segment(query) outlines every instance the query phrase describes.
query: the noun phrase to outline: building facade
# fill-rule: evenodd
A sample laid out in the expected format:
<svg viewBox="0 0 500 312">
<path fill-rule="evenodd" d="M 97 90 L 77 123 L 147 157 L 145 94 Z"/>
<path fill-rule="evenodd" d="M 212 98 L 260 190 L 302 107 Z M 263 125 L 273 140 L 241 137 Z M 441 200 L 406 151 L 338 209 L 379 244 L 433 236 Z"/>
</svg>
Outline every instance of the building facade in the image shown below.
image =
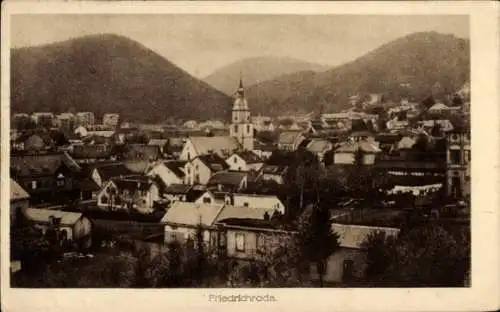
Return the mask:
<svg viewBox="0 0 500 312">
<path fill-rule="evenodd" d="M 470 137 L 470 132 L 464 128 L 462 129 L 456 129 L 447 134 L 447 154 L 446 158 L 447 170 L 447 195 L 457 199 L 470 196 L 470 168 L 471 160 Z"/>
</svg>

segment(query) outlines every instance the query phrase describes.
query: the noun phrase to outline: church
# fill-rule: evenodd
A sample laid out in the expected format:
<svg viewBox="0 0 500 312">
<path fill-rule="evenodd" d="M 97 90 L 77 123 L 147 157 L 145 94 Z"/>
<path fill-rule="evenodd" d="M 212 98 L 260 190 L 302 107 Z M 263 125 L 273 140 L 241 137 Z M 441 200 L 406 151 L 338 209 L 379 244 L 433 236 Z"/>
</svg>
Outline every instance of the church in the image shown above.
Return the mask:
<svg viewBox="0 0 500 312">
<path fill-rule="evenodd" d="M 236 93 L 236 97 L 233 104 L 231 118 L 231 122 L 229 126 L 229 136 L 215 136 L 211 137 L 205 136 L 193 136 L 188 138 L 185 143 L 181 153 L 179 159 L 183 161 L 189 161 L 201 155 L 210 154 L 215 153 L 225 159 L 235 152 L 242 151 L 253 151 L 254 147 L 254 131 L 250 116 L 250 111 L 246 97 L 242 79 L 240 77 L 239 86 Z"/>
</svg>

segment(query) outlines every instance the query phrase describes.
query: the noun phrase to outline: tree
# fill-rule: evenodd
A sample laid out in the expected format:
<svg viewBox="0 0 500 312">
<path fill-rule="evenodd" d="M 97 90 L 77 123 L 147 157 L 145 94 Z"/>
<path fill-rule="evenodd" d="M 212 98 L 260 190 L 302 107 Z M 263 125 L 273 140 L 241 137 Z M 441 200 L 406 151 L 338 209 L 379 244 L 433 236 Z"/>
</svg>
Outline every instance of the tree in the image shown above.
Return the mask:
<svg viewBox="0 0 500 312">
<path fill-rule="evenodd" d="M 323 288 L 324 282 L 324 276 L 326 272 L 328 258 L 340 247 L 339 239 L 339 235 L 332 231 L 329 212 L 325 205 L 315 204 L 311 204 L 301 217 L 298 224 L 298 229 L 297 242 L 300 252 L 299 258 L 302 263 L 300 264 L 309 266 L 309 262 L 315 264 L 319 278 L 319 286 Z"/>
<path fill-rule="evenodd" d="M 368 253 L 369 266 L 366 277 L 368 281 L 384 283 L 385 286 L 410 287 L 451 287 L 462 286 L 470 267 L 470 237 L 465 231 L 454 235 L 449 231 L 438 225 L 427 225 L 412 228 L 400 233 L 399 237 L 393 241 L 383 237 L 379 234 L 369 237 L 364 246 Z"/>
</svg>

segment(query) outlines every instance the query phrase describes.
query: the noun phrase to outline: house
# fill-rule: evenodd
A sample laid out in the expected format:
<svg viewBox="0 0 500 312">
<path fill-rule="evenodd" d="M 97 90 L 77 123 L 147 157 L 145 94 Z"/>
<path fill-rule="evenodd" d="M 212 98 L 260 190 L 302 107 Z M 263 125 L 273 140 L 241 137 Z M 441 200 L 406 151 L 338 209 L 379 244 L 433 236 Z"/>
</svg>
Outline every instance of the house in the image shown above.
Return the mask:
<svg viewBox="0 0 500 312">
<path fill-rule="evenodd" d="M 118 178 L 110 180 L 102 189 L 97 196 L 97 206 L 111 210 L 125 210 L 129 211 L 134 209 L 144 213 L 152 212 L 152 209 L 154 202 L 160 199 L 159 190 L 158 186 L 149 177 L 132 177 L 128 178 Z"/>
<path fill-rule="evenodd" d="M 151 168 L 146 175 L 154 177 L 155 176 L 160 178 L 165 186 L 168 186 L 172 184 L 183 184 L 185 176 L 184 169 L 186 162 L 182 161 L 160 161 L 153 164 Z"/>
<path fill-rule="evenodd" d="M 334 164 L 349 165 L 355 164 L 357 155 L 361 153 L 362 157 L 361 162 L 364 165 L 371 165 L 375 164 L 376 157 L 381 151 L 380 149 L 374 141 L 364 140 L 356 141 L 350 140 L 341 143 L 334 151 Z"/>
<path fill-rule="evenodd" d="M 248 194 L 240 193 L 229 193 L 225 195 L 225 204 L 230 205 L 237 207 L 248 207 L 252 208 L 268 210 L 274 212 L 276 211 L 282 214 L 285 214 L 285 207 L 282 201 L 275 195 Z"/>
<path fill-rule="evenodd" d="M 77 163 L 92 163 L 100 161 L 104 161 L 112 159 L 112 154 L 111 150 L 107 144 L 96 144 L 92 145 L 74 145 L 71 150 L 70 154 Z"/>
<path fill-rule="evenodd" d="M 271 156 L 273 152 L 277 150 L 277 146 L 273 145 L 275 144 L 264 143 L 257 140 L 255 140 L 254 143 L 254 148 L 252 152 L 253 152 L 262 159 L 269 159 Z"/>
<path fill-rule="evenodd" d="M 119 121 L 119 114 L 111 113 L 107 113 L 103 115 L 103 124 L 108 126 L 115 127 L 118 125 Z"/>
<path fill-rule="evenodd" d="M 220 171 L 212 175 L 207 183 L 207 188 L 211 190 L 215 190 L 221 192 L 234 192 L 239 191 L 247 187 L 249 178 L 249 174 L 244 172 L 230 171 Z"/>
<path fill-rule="evenodd" d="M 264 164 L 261 169 L 258 178 L 267 181 L 274 181 L 279 184 L 284 184 L 286 179 L 286 175 L 288 172 L 289 167 L 286 165 L 276 165 Z"/>
<path fill-rule="evenodd" d="M 162 158 L 162 154 L 159 146 L 155 145 L 135 144 L 127 144 L 125 153 L 124 158 L 128 160 L 143 160 L 154 161 L 158 160 Z"/>
<path fill-rule="evenodd" d="M 471 183 L 470 179 L 471 171 L 471 137 L 469 127 L 470 126 L 466 125 L 464 126 L 456 127 L 456 129 L 447 134 L 447 149 L 446 153 L 447 175 L 447 194 L 452 197 L 458 199 L 465 197 L 470 196 Z"/>
<path fill-rule="evenodd" d="M 82 215 L 82 213 L 61 211 L 55 210 L 41 209 L 27 208 L 24 212 L 24 217 L 31 222 L 45 234 L 48 228 L 55 226 L 59 227 L 60 238 L 68 242 L 77 244 L 82 248 L 88 248 L 91 244 L 91 223 L 89 219 Z"/>
<path fill-rule="evenodd" d="M 186 141 L 186 138 L 180 137 L 170 137 L 168 140 L 168 144 L 164 153 L 165 154 L 172 158 L 177 159 L 179 158 L 182 152 L 184 145 Z"/>
<path fill-rule="evenodd" d="M 163 190 L 162 191 L 162 195 L 167 199 L 172 202 L 181 201 L 186 202 L 189 192 L 192 188 L 193 187 L 192 185 L 184 184 L 170 184 Z"/>
<path fill-rule="evenodd" d="M 227 157 L 226 161 L 229 166 L 229 169 L 235 171 L 259 171 L 262 166 L 264 162 L 259 156 L 252 151 L 241 151 L 233 153 L 228 159 Z"/>
<path fill-rule="evenodd" d="M 331 227 L 332 231 L 336 233 L 340 236 L 339 240 L 340 248 L 328 258 L 326 271 L 324 279 L 328 282 L 340 282 L 357 277 L 362 277 L 366 264 L 366 257 L 365 252 L 362 248 L 362 244 L 372 232 L 382 232 L 389 236 L 397 236 L 400 230 L 398 228 L 360 225 L 352 224 L 348 224 L 332 223 Z"/>
<path fill-rule="evenodd" d="M 332 150 L 334 146 L 333 147 L 333 143 L 329 140 L 323 139 L 313 139 L 307 144 L 306 149 L 314 154 L 318 159 L 320 163 L 322 163 L 324 159 L 326 153 Z"/>
<path fill-rule="evenodd" d="M 14 142 L 13 149 L 17 150 L 32 151 L 44 151 L 52 149 L 54 147 L 54 143 L 51 138 L 49 134 L 45 132 L 35 132 L 29 131 L 19 135 Z"/>
<path fill-rule="evenodd" d="M 29 200 L 30 196 L 17 182 L 10 178 L 10 223 L 15 224 L 18 215 L 22 212 L 29 207 Z"/>
<path fill-rule="evenodd" d="M 227 170 L 229 167 L 225 160 L 216 154 L 207 154 L 198 156 L 185 164 L 184 170 L 185 174 L 184 183 L 192 185 L 195 184 L 207 184 L 211 176 L 217 172 Z"/>
<path fill-rule="evenodd" d="M 25 153 L 21 154 L 11 153 L 10 162 L 10 176 L 24 189 L 30 194 L 32 203 L 36 204 L 46 202 L 63 201 L 67 199 L 75 199 L 80 197 L 77 180 L 81 171 L 81 167 L 65 152 L 51 152 L 49 153 Z"/>
<path fill-rule="evenodd" d="M 279 133 L 278 142 L 278 148 L 282 150 L 291 151 L 296 151 L 299 145 L 305 138 L 301 131 L 283 131 Z"/>
<path fill-rule="evenodd" d="M 428 111 L 429 113 L 434 114 L 441 114 L 446 112 L 449 111 L 449 107 L 446 105 L 442 103 L 437 103 L 433 105 L 428 109 Z"/>
<path fill-rule="evenodd" d="M 272 216 L 266 211 L 245 207 L 241 207 L 225 206 L 217 218 L 216 223 L 221 229 L 221 233 L 219 243 L 219 248 L 225 252 L 227 256 L 234 259 L 250 261 L 260 260 L 271 253 L 273 249 L 277 247 L 286 239 L 291 237 L 293 233 L 279 229 L 270 220 Z"/>
<path fill-rule="evenodd" d="M 167 154 L 168 146 L 168 139 L 150 139 L 148 143 L 149 146 L 158 146 L 160 150 L 160 153 L 163 155 Z"/>
<path fill-rule="evenodd" d="M 95 117 L 93 113 L 91 112 L 77 112 L 76 115 L 76 119 L 78 124 L 84 126 L 93 125 L 95 122 Z"/>
<path fill-rule="evenodd" d="M 179 201 L 173 203 L 160 222 L 164 225 L 165 242 L 168 243 L 173 241 L 177 241 L 181 243 L 185 243 L 190 239 L 194 241 L 197 229 L 201 226 L 203 232 L 203 239 L 206 244 L 210 246 L 217 246 L 219 239 L 219 230 L 213 225 L 223 206 L 219 205 L 199 204 Z"/>
<path fill-rule="evenodd" d="M 114 178 L 128 177 L 132 177 L 140 175 L 140 173 L 129 166 L 125 163 L 104 163 L 102 164 L 96 164 L 92 170 L 91 175 L 92 180 L 98 185 L 102 187 L 109 181 Z"/>
<path fill-rule="evenodd" d="M 74 133 L 78 136 L 80 137 L 84 137 L 88 136 L 88 132 L 84 125 L 80 125 L 74 129 Z"/>
<path fill-rule="evenodd" d="M 226 158 L 230 155 L 236 150 L 242 149 L 237 139 L 233 137 L 227 136 L 215 136 L 211 137 L 201 136 L 192 136 L 187 139 L 180 154 L 179 159 L 185 161 L 189 161 L 199 156 L 210 154 L 216 154 L 222 158 Z"/>
</svg>

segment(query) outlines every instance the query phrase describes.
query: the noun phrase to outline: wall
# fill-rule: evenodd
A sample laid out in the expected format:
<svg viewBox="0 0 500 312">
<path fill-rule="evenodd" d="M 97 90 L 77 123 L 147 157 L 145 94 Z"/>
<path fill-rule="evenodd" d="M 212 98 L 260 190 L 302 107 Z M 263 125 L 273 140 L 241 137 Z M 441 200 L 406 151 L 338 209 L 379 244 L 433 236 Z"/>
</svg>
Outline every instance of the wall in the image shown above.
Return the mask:
<svg viewBox="0 0 500 312">
<path fill-rule="evenodd" d="M 186 240 L 190 237 L 195 237 L 196 233 L 196 228 L 194 227 L 178 226 L 174 226 L 167 224 L 166 223 L 164 232 L 165 236 L 164 235 L 166 244 L 167 243 L 171 241 L 172 241 L 171 233 L 179 233 L 180 238 L 184 240 Z M 211 234 L 208 230 L 205 230 L 204 233 L 203 238 L 206 243 L 209 243 Z"/>
<path fill-rule="evenodd" d="M 191 141 L 191 140 L 188 139 L 184 145 L 180 155 L 179 158 L 179 160 L 187 161 L 191 160 L 197 156 L 197 154 Z"/>
<path fill-rule="evenodd" d="M 334 164 L 353 164 L 355 159 L 354 154 L 352 153 L 336 153 L 338 152 L 334 153 Z"/>
<path fill-rule="evenodd" d="M 285 208 L 283 204 L 277 197 L 273 196 L 254 196 L 234 194 L 234 206 L 244 206 L 245 203 L 248 203 L 248 207 L 276 209 L 278 211 L 284 214 Z"/>
</svg>

